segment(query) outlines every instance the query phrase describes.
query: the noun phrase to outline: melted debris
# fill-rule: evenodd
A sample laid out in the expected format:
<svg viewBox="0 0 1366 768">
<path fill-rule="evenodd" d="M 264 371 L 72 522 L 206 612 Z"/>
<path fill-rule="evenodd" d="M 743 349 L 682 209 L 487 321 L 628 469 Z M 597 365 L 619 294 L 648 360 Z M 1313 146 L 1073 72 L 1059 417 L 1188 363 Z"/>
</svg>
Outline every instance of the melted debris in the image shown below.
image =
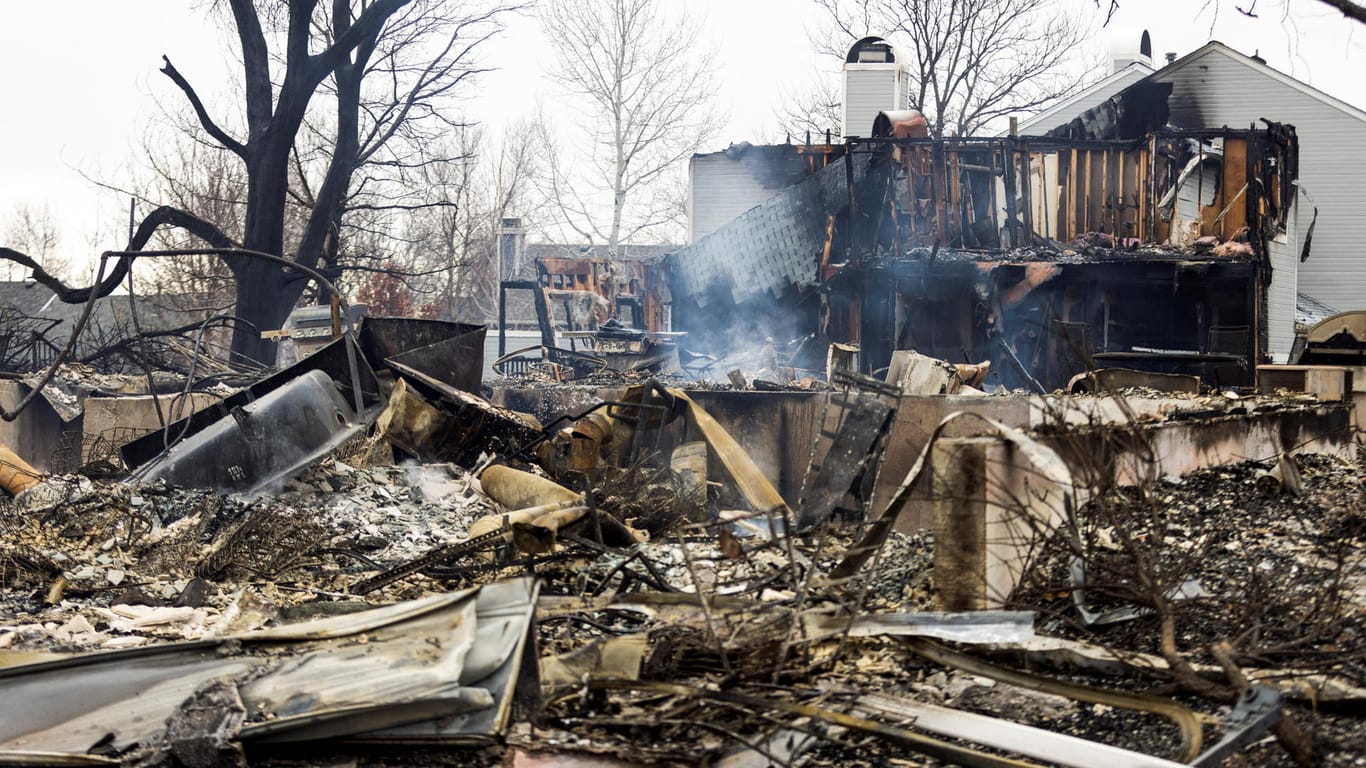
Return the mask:
<svg viewBox="0 0 1366 768">
<path fill-rule="evenodd" d="M 594 487 L 603 512 L 629 522 L 656 515 L 649 540 L 630 546 L 603 545 L 582 527 L 565 533 L 558 549 L 529 560 L 505 545 L 398 580 L 362 597 L 348 589 L 370 575 L 467 538 L 473 521 L 502 511 L 469 472 L 451 464 L 365 465 L 354 459 L 327 461 L 286 484 L 278 495 L 253 501 L 161 485 L 135 487 L 77 476 L 51 477 L 38 492 L 0 506 L 0 663 L 44 653 L 102 650 L 223 635 L 428 595 L 533 570 L 543 583 L 537 637 L 540 655 L 571 660 L 625 638 L 642 637 L 628 663 L 588 662 L 573 685 L 545 684 L 540 709 L 525 714 L 500 748 L 442 751 L 419 748 L 378 755 L 329 745 L 314 764 L 285 752 L 248 756 L 250 764 L 425 765 L 495 764 L 514 752 L 610 756 L 635 763 L 691 765 L 754 747 L 775 731 L 793 732 L 777 762 L 807 765 L 947 765 L 863 731 L 782 709 L 799 705 L 831 712 L 859 712 L 858 696 L 877 693 L 984 714 L 1169 758 L 1177 756 L 1180 737 L 1171 722 L 1156 716 L 1029 690 L 930 661 L 893 636 L 807 636 L 802 618 L 816 611 L 841 615 L 935 610 L 932 534 L 891 534 L 874 564 L 849 583 L 824 578 L 863 531 L 858 523 L 835 523 L 804 536 L 766 538 L 761 527 L 688 520 L 691 501 L 659 476 L 623 473 Z M 1134 573 L 1124 542 L 1152 555 L 1162 584 L 1197 577 L 1205 596 L 1174 604 L 1176 643 L 1192 663 L 1213 664 L 1209 644 L 1232 637 L 1245 667 L 1331 675 L 1364 687 L 1366 675 L 1363 465 L 1319 456 L 1301 456 L 1302 495 L 1292 496 L 1261 482 L 1268 465 L 1249 463 L 1159 479 L 1147 489 L 1116 488 L 1079 511 L 1095 573 Z M 1037 631 L 1123 652 L 1161 654 L 1161 619 L 1156 613 L 1104 627 L 1084 628 L 1071 606 L 1067 562 L 1075 543 L 1059 537 L 1041 553 L 1012 606 L 1038 612 Z M 1366 728 L 1340 707 L 1315 708 L 1312 698 L 1288 705 L 1329 766 L 1366 765 Z M 1073 669 L 1055 677 L 1107 689 L 1171 696 L 1208 718 L 1206 744 L 1216 740 L 1227 706 L 1182 692 L 1174 676 Z M 1092 607 L 1143 604 L 1141 590 L 1103 580 L 1089 582 Z M 1226 765 L 1293 765 L 1285 751 L 1265 737 Z M 637 683 L 609 684 L 625 670 Z M 712 696 L 748 696 L 746 704 Z"/>
</svg>

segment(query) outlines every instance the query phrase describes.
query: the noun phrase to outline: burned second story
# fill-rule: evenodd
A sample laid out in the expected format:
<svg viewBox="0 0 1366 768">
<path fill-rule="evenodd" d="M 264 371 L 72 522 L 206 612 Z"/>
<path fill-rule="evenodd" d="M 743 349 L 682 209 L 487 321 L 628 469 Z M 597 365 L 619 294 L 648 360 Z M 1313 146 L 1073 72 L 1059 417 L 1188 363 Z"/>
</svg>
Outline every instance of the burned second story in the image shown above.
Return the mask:
<svg viewBox="0 0 1366 768">
<path fill-rule="evenodd" d="M 1293 213 L 1297 158 L 1294 128 L 1286 126 L 1208 131 L 1155 130 L 1130 139 L 1078 139 L 1059 136 L 931 139 L 892 136 L 909 113 L 884 115 L 873 138 L 848 140 L 849 163 L 844 168 L 852 206 L 844 212 L 831 212 L 833 249 L 841 261 L 903 256 L 920 247 L 989 252 L 1039 248 L 1067 251 L 1078 243 L 1128 251 L 1157 247 L 1193 249 L 1228 243 L 1217 255 L 1266 257 L 1277 238 L 1285 234 Z M 855 170 L 861 163 L 866 169 L 857 181 Z"/>
<path fill-rule="evenodd" d="M 1110 358 L 1137 367 L 1193 372 L 1229 383 L 1240 382 L 1281 343 L 1288 348 L 1293 334 L 1297 148 L 1294 128 L 1274 123 L 1213 131 L 1150 129 L 1161 116 L 1143 115 L 1138 104 L 1126 119 L 1111 106 L 1090 135 L 927 138 L 912 112 L 881 113 L 870 137 L 847 139 L 842 156 L 669 257 L 676 326 L 700 342 L 733 347 L 742 336 L 783 338 L 804 335 L 861 347 L 860 367 L 870 374 L 886 366 L 894 349 L 915 348 L 961 361 L 994 358 L 1006 385 L 1057 384 L 1073 373 Z"/>
</svg>

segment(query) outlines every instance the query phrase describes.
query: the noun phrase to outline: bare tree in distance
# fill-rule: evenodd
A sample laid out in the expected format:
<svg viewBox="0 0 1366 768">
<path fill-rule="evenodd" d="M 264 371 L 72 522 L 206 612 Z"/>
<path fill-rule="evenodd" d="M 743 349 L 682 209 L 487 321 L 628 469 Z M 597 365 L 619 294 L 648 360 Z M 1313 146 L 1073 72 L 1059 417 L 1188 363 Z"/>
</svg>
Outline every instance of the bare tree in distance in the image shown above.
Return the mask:
<svg viewBox="0 0 1366 768">
<path fill-rule="evenodd" d="M 434 153 L 464 160 L 428 164 L 418 169 L 416 182 L 451 205 L 427 206 L 406 212 L 387 271 L 365 271 L 359 279 L 357 297 L 367 303 L 378 302 L 377 307 L 405 307 L 423 316 L 480 324 L 496 319 L 498 270 L 496 232 L 504 216 L 517 216 L 527 221 L 530 213 L 539 207 L 534 182 L 541 150 L 538 134 L 531 119 L 521 119 L 506 125 L 495 135 L 482 126 L 461 124 L 433 149 Z"/>
<path fill-rule="evenodd" d="M 810 85 L 807 89 L 787 94 L 783 100 L 784 106 L 778 110 L 777 119 L 789 142 L 804 142 L 809 138 L 812 143 L 824 143 L 828 135 L 831 142 L 839 142 L 842 138 L 842 116 L 843 96 L 838 79 L 825 72 L 815 72 L 808 78 Z"/>
<path fill-rule="evenodd" d="M 664 232 L 677 237 L 676 212 L 667 195 L 650 195 L 651 187 L 668 181 L 714 132 L 717 120 L 709 105 L 714 87 L 713 56 L 699 42 L 700 24 L 685 14 L 669 15 L 658 0 L 549 0 L 542 6 L 541 25 L 557 57 L 552 77 L 569 92 L 584 99 L 591 108 L 580 125 L 586 151 L 568 152 L 555 137 L 559 126 L 542 127 L 551 156 L 546 169 L 547 186 L 561 223 L 585 241 L 606 243 L 610 253 L 617 253 L 621 245 Z"/>
<path fill-rule="evenodd" d="M 435 160 L 414 150 L 441 129 L 442 106 L 477 69 L 472 58 L 475 48 L 499 30 L 498 17 L 517 6 L 498 4 L 472 10 L 451 0 L 293 0 L 289 3 L 226 0 L 216 6 L 230 13 L 241 53 L 243 118 L 237 122 L 216 120 L 192 84 L 167 58 L 161 71 L 173 81 L 195 113 L 201 131 L 239 161 L 247 179 L 239 239 L 194 212 L 162 204 L 145 217 L 130 247 L 139 248 L 162 226 L 179 227 L 215 248 L 233 247 L 284 256 L 305 267 L 339 267 L 343 216 L 354 209 L 405 210 L 410 203 L 390 197 L 378 201 L 356 199 L 382 185 L 352 178 L 363 165 L 383 165 L 397 175 Z M 232 352 L 262 363 L 273 362 L 275 343 L 260 338 L 260 331 L 279 327 L 308 283 L 299 274 L 269 261 L 233 255 L 223 258 L 235 281 L 236 315 L 251 325 L 239 324 L 233 331 Z M 299 141 L 306 119 L 324 109 L 313 98 L 328 83 L 334 114 L 315 135 L 331 133 L 326 151 L 315 164 L 305 163 Z M 128 273 L 125 259 L 101 285 L 89 289 L 107 295 Z M 63 301 L 82 301 L 89 291 L 56 284 Z M 304 209 L 297 233 L 289 228 L 290 201 Z M 28 257 L 5 248 L 0 255 L 27 264 Z M 395 150 L 395 137 L 410 140 L 410 150 Z M 368 231 L 393 232 L 387 222 Z"/>
<path fill-rule="evenodd" d="M 431 210 L 456 211 L 461 202 L 448 193 L 453 187 L 436 179 L 447 169 L 465 169 L 476 162 L 476 148 L 446 139 L 464 133 L 471 125 L 449 106 L 461 87 L 485 70 L 473 60 L 474 50 L 501 28 L 500 17 L 523 6 L 505 3 L 473 6 L 447 0 L 416 0 L 409 10 L 395 17 L 379 42 L 368 67 L 325 81 L 322 88 L 337 100 L 336 135 L 355 133 L 356 169 L 341 199 L 330 193 L 328 176 L 310 186 L 307 162 L 297 162 L 301 203 L 319 200 L 333 207 L 333 220 L 324 233 L 324 263 L 331 268 L 394 271 L 388 262 L 414 247 L 415 241 L 405 235 L 408 219 Z M 331 169 L 334 144 L 326 140 L 327 132 L 305 124 L 324 140 L 316 141 L 312 166 Z M 348 242 L 368 243 L 365 250 L 345 248 Z M 352 144 L 339 139 L 334 147 Z"/>
<path fill-rule="evenodd" d="M 909 73 L 909 105 L 927 116 L 933 136 L 973 135 L 1011 115 L 1034 113 L 1076 91 L 1084 83 L 1085 69 L 1078 65 L 1078 53 L 1092 31 L 1090 20 L 1064 8 L 1055 0 L 815 0 L 827 23 L 824 37 L 817 41 L 822 52 L 843 60 L 851 43 L 870 35 L 884 37 L 900 47 Z"/>
<path fill-rule="evenodd" d="M 60 241 L 57 225 L 49 208 L 45 206 L 38 210 L 24 203 L 14 211 L 4 230 L 4 236 L 8 242 L 31 256 L 44 267 L 46 271 L 55 275 L 67 276 L 71 266 L 57 251 Z M 15 270 L 12 262 L 7 262 L 6 280 L 24 279 L 23 271 Z"/>
<path fill-rule="evenodd" d="M 419 183 L 435 191 L 452 205 L 414 210 L 406 219 L 405 234 L 407 247 L 402 256 L 412 272 L 423 276 L 403 282 L 403 286 L 414 305 L 422 308 L 425 314 L 447 320 L 460 319 L 478 323 L 480 281 L 470 275 L 480 271 L 485 249 L 482 234 L 492 226 L 487 222 L 487 182 L 484 130 L 481 126 L 463 125 L 451 132 L 437 149 L 438 153 L 465 158 L 455 162 L 434 163 L 418 169 Z M 377 280 L 379 276 L 369 275 L 367 281 Z"/>
</svg>

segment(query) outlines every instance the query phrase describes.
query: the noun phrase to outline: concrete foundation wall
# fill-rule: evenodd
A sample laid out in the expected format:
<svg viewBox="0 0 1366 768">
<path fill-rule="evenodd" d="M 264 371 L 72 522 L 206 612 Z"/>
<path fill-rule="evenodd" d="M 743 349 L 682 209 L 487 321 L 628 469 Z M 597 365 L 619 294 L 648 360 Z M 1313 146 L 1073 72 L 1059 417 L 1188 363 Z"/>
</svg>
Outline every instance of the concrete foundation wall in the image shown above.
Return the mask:
<svg viewBox="0 0 1366 768">
<path fill-rule="evenodd" d="M 895 528 L 908 533 L 927 526 L 935 532 L 935 585 L 939 602 L 945 610 L 999 609 L 1015 587 L 1040 541 L 1066 519 L 1062 488 L 1047 480 L 1015 446 L 996 436 L 942 439 L 931 448 L 927 494 L 905 506 Z M 1104 426 L 1094 429 L 1073 429 L 1037 438 L 1040 443 L 1054 450 L 1072 472 L 1073 503 L 1079 510 L 1096 489 L 1110 485 L 1132 485 L 1206 468 L 1250 460 L 1270 460 L 1283 452 L 1326 454 L 1351 459 L 1356 449 L 1351 406 L 1337 403 L 1308 408 L 1283 409 L 1266 413 L 1164 422 L 1127 430 Z"/>
<path fill-rule="evenodd" d="M 759 392 L 716 390 L 686 390 L 688 395 L 713 417 L 737 441 L 790 505 L 797 503 L 818 426 L 825 409 L 825 393 L 809 392 Z M 620 399 L 625 389 L 610 388 L 563 387 L 559 388 L 495 388 L 491 399 L 495 404 L 532 415 L 545 425 L 562 415 L 581 413 L 600 401 Z M 679 421 L 661 435 L 661 448 L 666 451 L 698 436 L 684 434 Z"/>
<path fill-rule="evenodd" d="M 89 397 L 84 400 L 83 432 L 86 437 L 82 461 L 88 461 L 95 442 L 93 438 L 102 438 L 108 446 L 116 449 L 131 440 L 161 428 L 164 421 L 169 424 L 217 402 L 221 398 L 205 393 L 191 393 L 187 396 L 173 395 L 157 396 Z M 162 413 L 158 417 L 158 407 Z"/>
<path fill-rule="evenodd" d="M 44 472 L 54 471 L 54 456 L 62 447 L 63 433 L 71 432 L 70 440 L 77 441 L 83 427 L 79 416 L 71 422 L 64 422 L 56 412 L 40 395 L 13 421 L 0 421 L 0 441 L 35 468 Z M 21 382 L 10 380 L 0 380 L 0 405 L 11 412 L 31 390 Z"/>
<path fill-rule="evenodd" d="M 937 602 L 944 611 L 978 610 L 1001 607 L 1019 582 L 1036 546 L 1066 520 L 1063 489 L 1045 480 L 1015 445 L 993 437 L 940 439 L 933 447 L 930 460 L 933 520 L 935 533 L 934 578 Z"/>
<path fill-rule="evenodd" d="M 908 395 L 901 397 L 872 496 L 872 514 L 879 515 L 918 458 L 938 423 L 955 411 L 970 411 L 1015 427 L 1046 432 L 1050 424 L 1068 427 L 1040 440 L 1059 451 L 1073 467 L 1095 466 L 1097 456 L 1120 483 L 1134 483 L 1146 476 L 1179 475 L 1200 468 L 1241 461 L 1271 459 L 1283 450 L 1351 456 L 1355 428 L 1353 408 L 1347 402 L 1211 416 L 1212 404 L 1190 398 L 1132 397 L 1122 401 L 1109 397 Z M 826 400 L 822 393 L 690 390 L 688 394 L 719 421 L 752 457 L 790 504 L 796 504 Z M 494 391 L 494 403 L 535 415 L 544 424 L 560 415 L 580 413 L 599 401 L 619 398 L 624 390 L 564 387 L 549 389 L 499 389 Z M 1137 453 L 1118 453 L 1097 429 L 1138 422 L 1161 462 L 1152 467 Z M 908 533 L 935 526 L 930 484 L 922 483 L 900 516 L 896 529 Z M 990 434 L 990 426 L 978 419 L 961 419 L 946 427 L 943 438 L 962 438 Z M 666 433 L 669 448 L 688 437 Z"/>
<path fill-rule="evenodd" d="M 872 498 L 872 510 L 884 510 L 893 493 L 913 466 L 937 425 L 950 414 L 957 411 L 971 411 L 1016 427 L 1028 425 L 1029 403 L 1026 398 L 943 395 L 905 395 L 901 399 L 891 430 Z M 949 438 L 978 435 L 989 429 L 981 420 L 966 419 L 950 424 L 942 435 Z M 930 511 L 925 507 L 930 495 L 928 485 L 922 485 L 918 495 L 923 514 L 919 522 L 928 526 Z"/>
</svg>

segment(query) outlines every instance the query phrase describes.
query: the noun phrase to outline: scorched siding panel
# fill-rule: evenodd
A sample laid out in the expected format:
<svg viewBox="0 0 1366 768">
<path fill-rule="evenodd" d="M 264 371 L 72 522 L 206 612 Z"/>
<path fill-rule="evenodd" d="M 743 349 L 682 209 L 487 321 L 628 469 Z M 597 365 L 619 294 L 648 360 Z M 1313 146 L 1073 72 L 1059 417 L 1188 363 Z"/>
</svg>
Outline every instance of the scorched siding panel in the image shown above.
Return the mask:
<svg viewBox="0 0 1366 768">
<path fill-rule="evenodd" d="M 714 231 L 719 227 L 774 196 L 779 190 L 765 188 L 758 182 L 745 164 L 733 160 L 720 153 L 711 155 L 694 157 L 690 163 L 689 242 L 695 241 Z"/>
<path fill-rule="evenodd" d="M 1300 196 L 1299 232 L 1308 228 L 1316 204 L 1319 210 L 1309 260 L 1298 265 L 1298 290 L 1341 310 L 1366 308 L 1366 259 L 1361 252 L 1366 236 L 1366 121 L 1349 108 L 1343 109 L 1304 88 L 1294 86 L 1239 58 L 1241 54 L 1214 46 L 1203 54 L 1154 74 L 1155 79 L 1173 83 L 1171 123 L 1184 128 L 1249 127 L 1263 118 L 1294 125 L 1300 142 L 1299 180 L 1315 201 Z M 1297 249 L 1302 243 L 1302 234 L 1295 241 Z"/>
</svg>

